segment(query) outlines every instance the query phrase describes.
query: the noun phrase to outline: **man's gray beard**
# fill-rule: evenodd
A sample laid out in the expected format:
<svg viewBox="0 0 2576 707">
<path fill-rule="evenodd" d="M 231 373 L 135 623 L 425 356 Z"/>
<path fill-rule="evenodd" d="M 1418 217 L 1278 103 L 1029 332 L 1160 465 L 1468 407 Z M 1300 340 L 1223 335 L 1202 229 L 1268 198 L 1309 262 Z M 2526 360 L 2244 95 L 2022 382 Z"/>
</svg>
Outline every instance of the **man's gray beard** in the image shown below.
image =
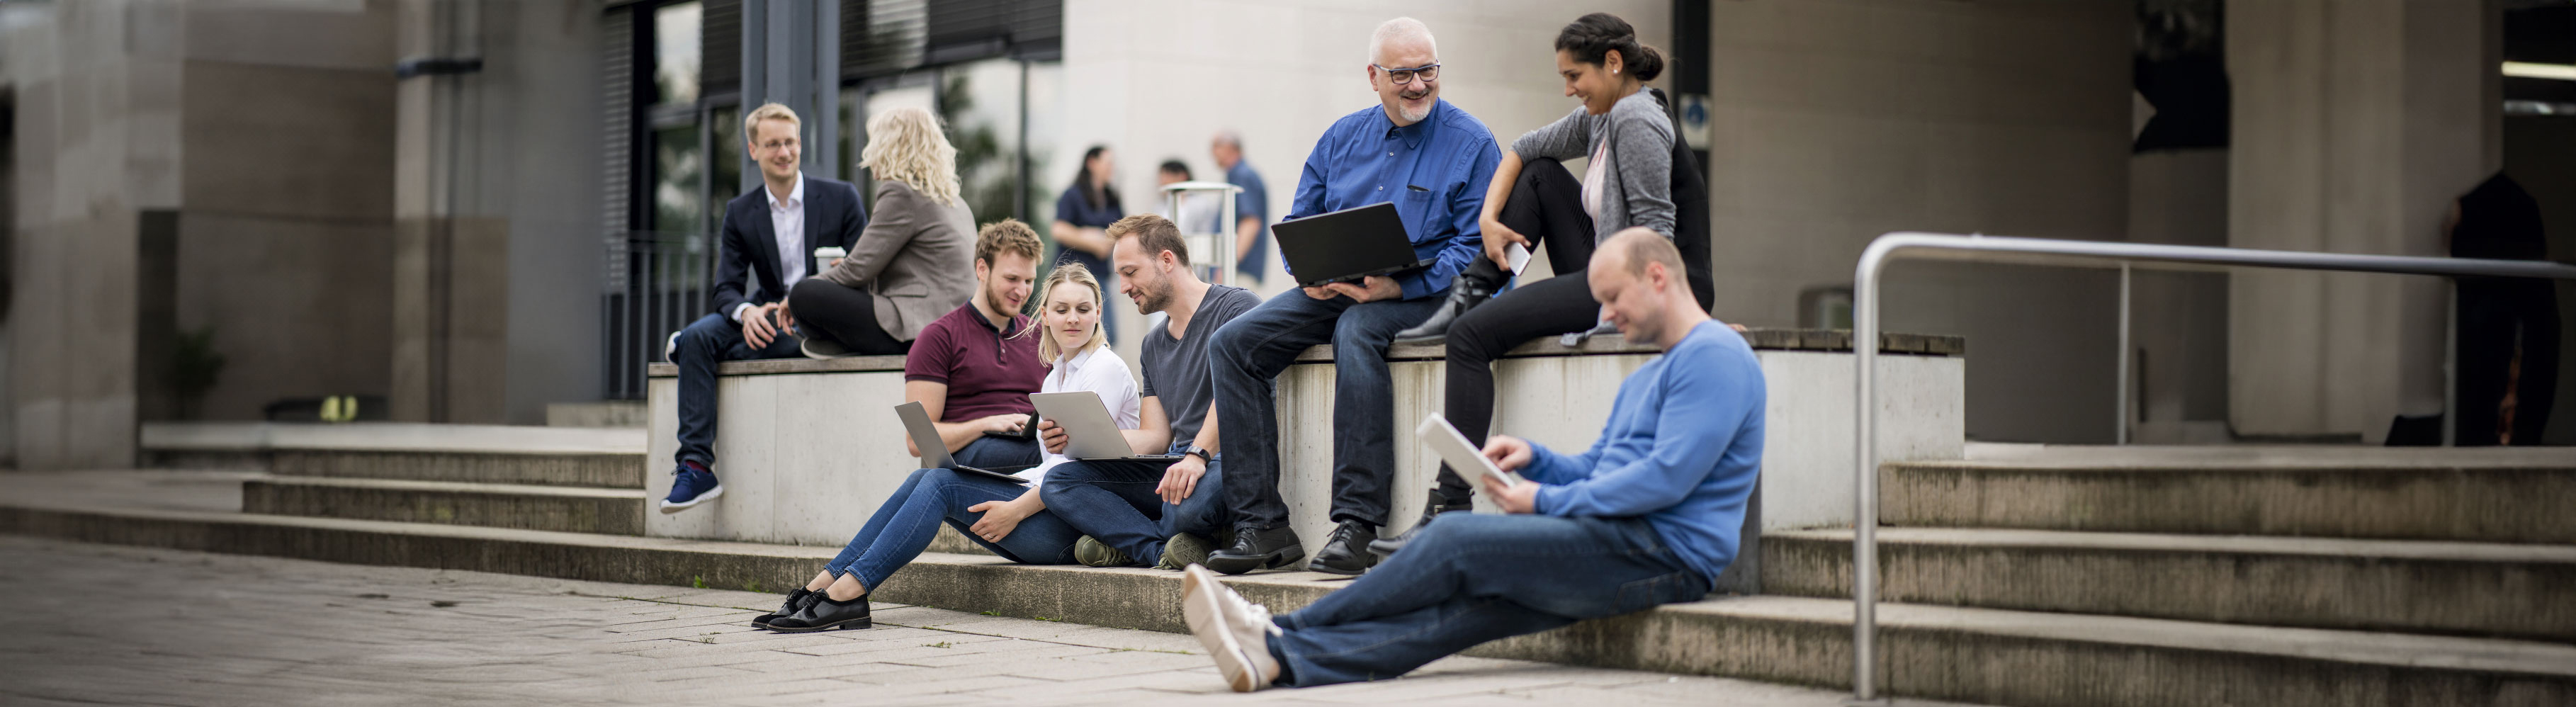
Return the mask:
<svg viewBox="0 0 2576 707">
<path fill-rule="evenodd" d="M 1417 114 L 1412 108 L 1399 107 L 1399 113 L 1403 115 L 1408 123 L 1415 123 L 1424 120 L 1433 107 L 1433 103 L 1426 103 Z M 1414 100 L 1414 98 L 1399 94 L 1399 100 Z M 1430 98 L 1427 93 L 1420 98 Z"/>
</svg>

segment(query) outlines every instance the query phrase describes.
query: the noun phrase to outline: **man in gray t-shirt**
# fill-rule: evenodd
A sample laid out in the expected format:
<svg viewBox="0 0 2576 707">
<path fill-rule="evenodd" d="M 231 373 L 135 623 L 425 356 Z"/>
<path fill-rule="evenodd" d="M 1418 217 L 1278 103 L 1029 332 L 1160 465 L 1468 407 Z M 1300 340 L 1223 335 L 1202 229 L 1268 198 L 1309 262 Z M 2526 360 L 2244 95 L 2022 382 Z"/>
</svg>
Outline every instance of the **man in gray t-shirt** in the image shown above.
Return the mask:
<svg viewBox="0 0 2576 707">
<path fill-rule="evenodd" d="M 1169 327 L 1155 327 L 1145 333 L 1141 362 L 1144 370 L 1142 396 L 1159 399 L 1171 425 L 1171 454 L 1185 454 L 1190 444 L 1197 441 L 1213 397 L 1206 346 L 1214 331 L 1235 316 L 1260 304 L 1262 298 L 1247 289 L 1207 283 L 1193 316 L 1188 318 L 1185 332 L 1176 339 Z M 1212 439 L 1198 445 L 1214 448 Z"/>
<path fill-rule="evenodd" d="M 1119 291 L 1133 301 L 1140 314 L 1163 313 L 1168 320 L 1144 333 L 1141 428 L 1124 431 L 1133 453 L 1178 455 L 1175 459 L 1071 461 L 1051 469 L 1040 493 L 1049 510 L 1087 535 L 1075 547 L 1077 559 L 1093 567 L 1150 564 L 1176 569 L 1204 560 L 1218 529 L 1229 527 L 1222 495 L 1217 426 L 1210 410 L 1213 394 L 1207 345 L 1218 328 L 1261 303 L 1261 298 L 1248 290 L 1203 282 L 1195 274 L 1176 226 L 1160 215 L 1142 214 L 1122 219 L 1108 227 Z M 1063 449 L 1064 432 L 1042 422 L 1040 432 L 1050 452 Z"/>
</svg>

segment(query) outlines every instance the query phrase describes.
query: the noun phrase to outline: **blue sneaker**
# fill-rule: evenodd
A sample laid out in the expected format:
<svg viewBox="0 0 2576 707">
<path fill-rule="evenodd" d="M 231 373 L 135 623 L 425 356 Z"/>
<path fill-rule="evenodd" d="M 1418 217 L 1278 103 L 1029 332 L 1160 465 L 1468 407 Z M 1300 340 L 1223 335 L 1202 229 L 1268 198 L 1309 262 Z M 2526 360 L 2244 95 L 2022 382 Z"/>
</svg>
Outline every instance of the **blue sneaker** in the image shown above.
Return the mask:
<svg viewBox="0 0 2576 707">
<path fill-rule="evenodd" d="M 675 479 L 669 496 L 660 503 L 659 510 L 665 514 L 671 514 L 692 508 L 722 496 L 723 488 L 712 472 L 682 464 L 673 471 Z"/>
</svg>

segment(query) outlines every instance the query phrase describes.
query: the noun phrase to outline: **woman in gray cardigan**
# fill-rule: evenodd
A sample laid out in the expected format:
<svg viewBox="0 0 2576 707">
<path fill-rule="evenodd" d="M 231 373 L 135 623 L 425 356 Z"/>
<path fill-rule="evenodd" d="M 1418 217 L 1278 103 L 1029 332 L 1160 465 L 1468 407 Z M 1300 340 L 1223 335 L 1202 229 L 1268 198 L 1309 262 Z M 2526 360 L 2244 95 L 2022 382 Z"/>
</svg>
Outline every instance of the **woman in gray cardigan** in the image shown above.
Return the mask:
<svg viewBox="0 0 2576 707">
<path fill-rule="evenodd" d="M 793 285 L 779 312 L 782 321 L 796 323 L 805 336 L 804 351 L 809 357 L 826 358 L 854 355 L 901 355 L 928 323 L 965 303 L 974 289 L 972 256 L 977 230 L 971 213 L 960 195 L 953 148 L 928 110 L 898 107 L 868 120 L 869 143 L 862 149 L 862 163 L 876 180 L 875 213 L 845 258 L 830 264 L 814 277 Z"/>
<path fill-rule="evenodd" d="M 1599 316 L 1584 273 L 1596 243 L 1621 230 L 1641 226 L 1672 238 L 1677 217 L 1671 189 L 1675 130 L 1663 106 L 1643 86 L 1661 73 L 1665 63 L 1659 51 L 1640 44 L 1631 25 L 1614 15 L 1593 12 L 1564 27 L 1555 41 L 1558 71 L 1581 106 L 1556 122 L 1521 135 L 1503 154 L 1488 189 L 1480 222 L 1486 257 L 1475 262 L 1450 286 L 1450 300 L 1423 325 L 1399 334 L 1399 340 L 1446 337 L 1445 416 L 1465 436 L 1481 445 L 1491 423 L 1494 391 L 1490 362 L 1508 349 L 1535 338 L 1590 330 Z M 1469 509 L 1470 486 L 1444 464 L 1417 529 L 1439 513 Z M 1511 277 L 1510 265 L 1538 247 L 1546 248 L 1555 276 L 1496 296 L 1492 293 Z M 1578 184 L 1560 161 L 1589 157 L 1585 175 Z M 1373 542 L 1372 549 L 1388 555 L 1403 545 L 1404 535 Z"/>
</svg>

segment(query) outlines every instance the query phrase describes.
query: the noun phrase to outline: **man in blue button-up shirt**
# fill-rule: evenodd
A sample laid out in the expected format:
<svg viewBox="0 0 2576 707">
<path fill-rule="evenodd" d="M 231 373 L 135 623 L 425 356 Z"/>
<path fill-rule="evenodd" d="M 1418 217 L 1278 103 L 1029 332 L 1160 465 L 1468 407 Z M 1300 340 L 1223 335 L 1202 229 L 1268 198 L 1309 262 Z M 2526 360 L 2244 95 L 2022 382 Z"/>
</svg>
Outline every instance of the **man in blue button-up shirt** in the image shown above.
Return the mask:
<svg viewBox="0 0 2576 707">
<path fill-rule="evenodd" d="M 1382 103 L 1345 116 L 1325 131 L 1305 163 L 1288 215 L 1290 219 L 1383 202 L 1396 204 L 1418 258 L 1430 266 L 1355 283 L 1335 283 L 1272 299 L 1220 328 L 1211 344 L 1215 405 L 1228 459 L 1224 493 L 1238 532 L 1234 544 L 1209 556 L 1208 567 L 1230 573 L 1293 565 L 1307 554 L 1288 524 L 1288 511 L 1277 487 L 1280 473 L 1272 381 L 1306 346 L 1333 344 L 1336 366 L 1332 516 L 1338 527 L 1307 568 L 1356 575 L 1375 563 L 1366 547 L 1386 520 L 1394 462 L 1393 388 L 1384 356 L 1394 333 L 1424 321 L 1438 305 L 1453 277 L 1482 252 L 1478 219 L 1485 190 L 1501 157 L 1496 142 L 1483 123 L 1438 97 L 1440 69 L 1433 37 L 1420 21 L 1400 17 L 1377 28 L 1366 75 Z"/>
</svg>

